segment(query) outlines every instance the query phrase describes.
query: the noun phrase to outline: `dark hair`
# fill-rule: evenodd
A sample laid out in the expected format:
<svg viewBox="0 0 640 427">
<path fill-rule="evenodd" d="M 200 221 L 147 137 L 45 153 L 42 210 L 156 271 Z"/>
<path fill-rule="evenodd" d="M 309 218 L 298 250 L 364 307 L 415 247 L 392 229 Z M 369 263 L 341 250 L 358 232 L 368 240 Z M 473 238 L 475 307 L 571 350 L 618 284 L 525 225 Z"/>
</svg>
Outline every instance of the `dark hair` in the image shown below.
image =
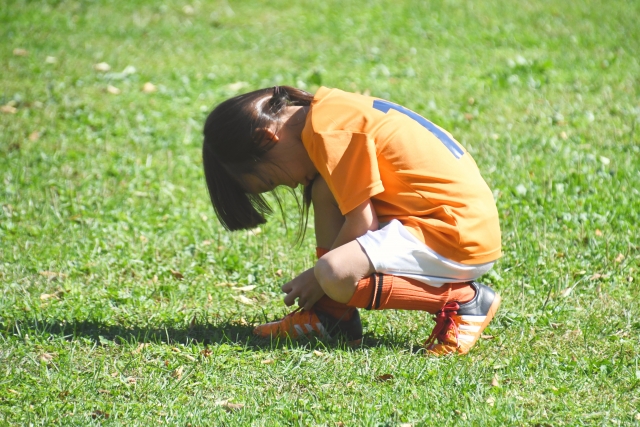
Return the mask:
<svg viewBox="0 0 640 427">
<path fill-rule="evenodd" d="M 314 96 L 297 88 L 285 86 L 278 86 L 271 88 L 262 89 L 236 96 L 221 103 L 207 117 L 204 128 L 203 157 L 204 172 L 211 201 L 219 220 L 226 229 L 231 230 L 250 229 L 266 222 L 265 215 L 273 212 L 263 195 L 249 193 L 243 188 L 241 177 L 245 175 L 258 175 L 256 169 L 273 144 L 265 141 L 264 134 L 259 130 L 269 128 L 273 123 L 280 124 L 280 117 L 286 106 L 309 106 Z M 305 205 L 308 209 L 308 190 L 305 190 Z"/>
</svg>

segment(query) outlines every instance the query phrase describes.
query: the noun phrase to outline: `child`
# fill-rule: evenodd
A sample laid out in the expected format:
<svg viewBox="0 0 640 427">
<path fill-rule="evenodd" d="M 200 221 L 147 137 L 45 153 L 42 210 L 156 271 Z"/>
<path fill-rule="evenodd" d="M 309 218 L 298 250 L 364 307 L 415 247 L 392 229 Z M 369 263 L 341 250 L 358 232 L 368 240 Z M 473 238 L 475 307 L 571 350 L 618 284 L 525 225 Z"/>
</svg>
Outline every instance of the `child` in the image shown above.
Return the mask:
<svg viewBox="0 0 640 427">
<path fill-rule="evenodd" d="M 303 185 L 313 207 L 318 260 L 314 266 L 283 286 L 285 305 L 292 306 L 296 300 L 300 308 L 282 319 L 255 327 L 254 334 L 265 337 L 296 337 L 313 333 L 324 336 L 342 332 L 354 344 L 362 339 L 362 326 L 357 308 L 422 310 L 435 314 L 436 326 L 424 345 L 429 354 L 467 353 L 492 319 L 500 304 L 500 296 L 486 286 L 473 281 L 490 270 L 501 254 L 498 216 L 492 194 L 482 178 L 472 157 L 449 134 L 414 112 L 388 101 L 321 87 L 315 95 L 285 85 L 247 93 L 230 99 L 215 108 L 207 118 L 204 129 L 203 162 L 206 181 L 213 206 L 223 226 L 230 230 L 253 228 L 263 223 L 270 208 L 261 195 L 282 184 L 293 188 Z"/>
</svg>

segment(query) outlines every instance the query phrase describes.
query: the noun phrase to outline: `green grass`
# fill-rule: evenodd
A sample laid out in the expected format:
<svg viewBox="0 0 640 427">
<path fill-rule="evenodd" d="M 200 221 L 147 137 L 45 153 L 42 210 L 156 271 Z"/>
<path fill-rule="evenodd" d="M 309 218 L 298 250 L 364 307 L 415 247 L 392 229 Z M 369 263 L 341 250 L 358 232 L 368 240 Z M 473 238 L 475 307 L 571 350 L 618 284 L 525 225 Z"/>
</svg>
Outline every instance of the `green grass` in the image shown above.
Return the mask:
<svg viewBox="0 0 640 427">
<path fill-rule="evenodd" d="M 0 425 L 386 425 L 640 425 L 640 252 L 640 3 L 633 1 L 354 1 L 199 1 L 194 3 L 125 1 L 0 1 L 0 103 L 8 112 L 0 115 Z M 220 227 L 209 204 L 200 165 L 201 125 L 212 106 L 237 92 L 277 84 L 291 84 L 314 90 L 319 84 L 370 93 L 414 109 L 452 132 L 472 153 L 495 194 L 501 217 L 504 257 L 484 280 L 504 295 L 503 307 L 487 332 L 496 338 L 480 342 L 468 357 L 426 359 L 420 349 L 433 324 L 424 312 L 364 312 L 365 343 L 356 350 L 328 341 L 266 342 L 251 337 L 252 324 L 284 314 L 279 286 L 313 263 L 313 230 L 298 248 L 293 244 L 297 211 L 292 197 L 287 198 L 289 232 L 277 215 L 257 233 L 227 233 Z M 111 65 L 109 73 L 93 70 L 100 61 Z M 144 94 L 143 83 L 152 81 L 158 91 Z M 28 50 L 27 57 L 13 54 L 17 48 Z M 233 289 L 255 284 L 250 292 Z M 121 73 L 130 64 L 136 72 Z M 109 84 L 121 93 L 108 93 Z"/>
</svg>

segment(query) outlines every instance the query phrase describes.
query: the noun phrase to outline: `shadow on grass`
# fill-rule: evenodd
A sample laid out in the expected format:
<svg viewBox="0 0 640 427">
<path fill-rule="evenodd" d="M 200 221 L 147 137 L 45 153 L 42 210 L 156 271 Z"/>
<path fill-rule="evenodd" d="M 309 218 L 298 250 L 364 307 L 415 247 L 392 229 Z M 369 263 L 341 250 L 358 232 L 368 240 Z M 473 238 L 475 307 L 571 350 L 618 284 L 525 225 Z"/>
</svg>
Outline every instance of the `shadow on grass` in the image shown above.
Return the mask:
<svg viewBox="0 0 640 427">
<path fill-rule="evenodd" d="M 421 350 L 415 347 L 408 336 L 387 336 L 381 337 L 371 334 L 365 333 L 361 345 L 351 347 L 343 337 L 329 340 L 313 337 L 294 340 L 288 338 L 280 339 L 270 339 L 260 338 L 253 335 L 253 326 L 226 319 L 215 323 L 194 323 L 186 327 L 171 325 L 145 326 L 131 326 L 108 324 L 92 320 L 63 321 L 54 319 L 43 321 L 32 319 L 20 319 L 10 323 L 0 322 L 0 331 L 22 337 L 26 334 L 36 337 L 57 336 L 71 342 L 82 338 L 92 340 L 98 345 L 105 345 L 111 342 L 122 345 L 135 345 L 142 343 L 197 345 L 215 345 L 224 344 L 238 346 L 250 351 L 275 350 L 285 348 L 339 348 L 356 350 L 377 347 L 384 347 L 417 352 Z"/>
</svg>

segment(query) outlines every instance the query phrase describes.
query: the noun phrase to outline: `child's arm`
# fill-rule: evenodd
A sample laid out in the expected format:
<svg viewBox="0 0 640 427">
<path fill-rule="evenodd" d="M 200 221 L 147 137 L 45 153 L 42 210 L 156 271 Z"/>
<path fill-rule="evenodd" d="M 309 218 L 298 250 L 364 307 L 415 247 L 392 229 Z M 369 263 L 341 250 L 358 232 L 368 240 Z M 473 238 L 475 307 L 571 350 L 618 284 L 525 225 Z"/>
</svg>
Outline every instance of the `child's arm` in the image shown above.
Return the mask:
<svg viewBox="0 0 640 427">
<path fill-rule="evenodd" d="M 372 203 L 370 199 L 367 200 L 351 211 L 346 214 L 344 223 L 331 248 L 334 249 L 356 239 L 357 238 L 363 235 L 368 231 L 373 231 L 378 229 L 378 220 Z"/>
</svg>

